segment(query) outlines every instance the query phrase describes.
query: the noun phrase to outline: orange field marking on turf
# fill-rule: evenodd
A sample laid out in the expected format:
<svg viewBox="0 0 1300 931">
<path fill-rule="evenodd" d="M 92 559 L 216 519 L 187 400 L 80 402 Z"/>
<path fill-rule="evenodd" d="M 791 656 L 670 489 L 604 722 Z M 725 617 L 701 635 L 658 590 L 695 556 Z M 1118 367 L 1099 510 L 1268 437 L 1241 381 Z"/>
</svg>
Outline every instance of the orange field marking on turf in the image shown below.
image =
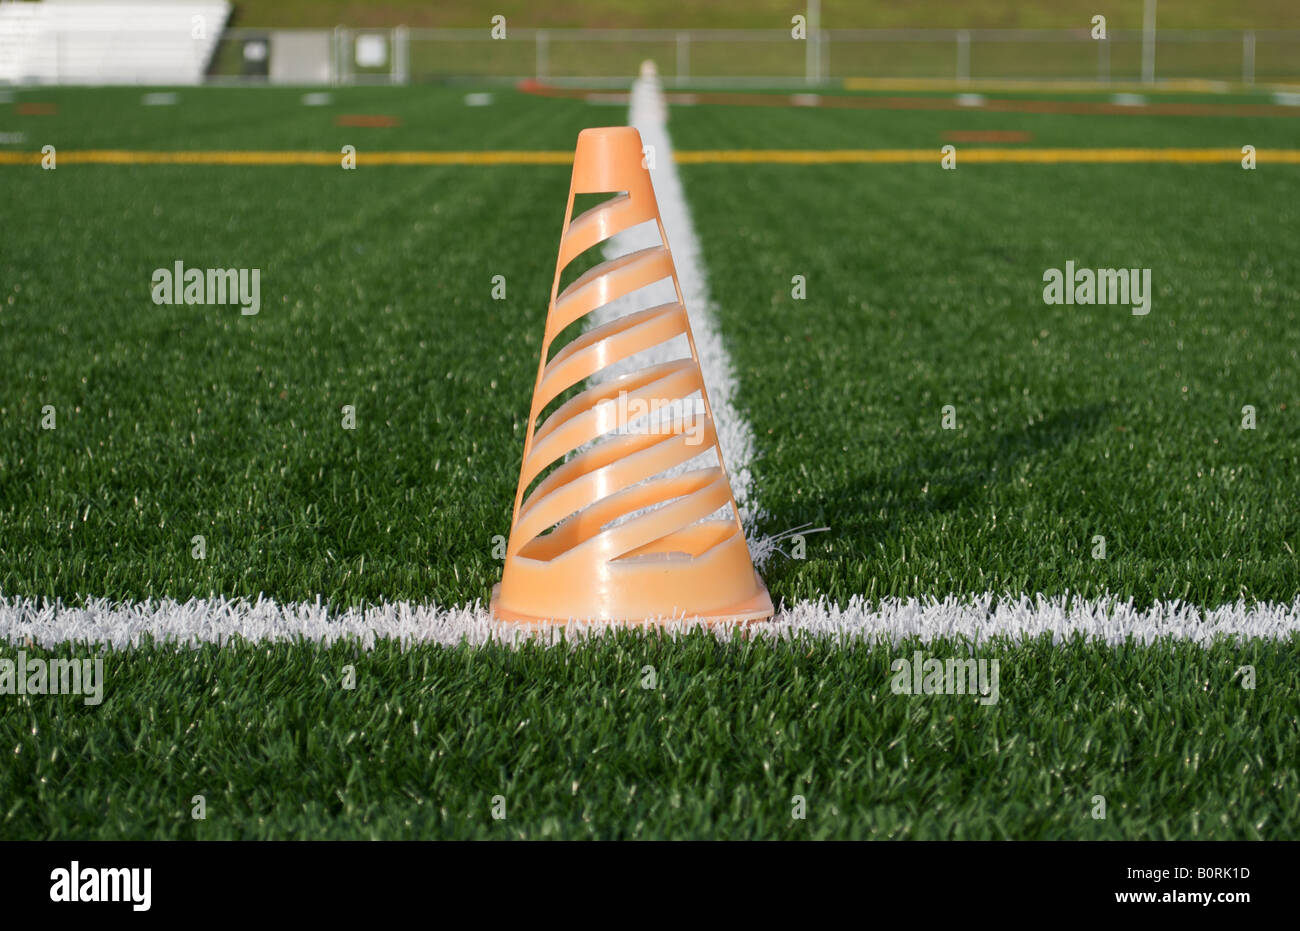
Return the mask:
<svg viewBox="0 0 1300 931">
<path fill-rule="evenodd" d="M 970 143 L 1024 143 L 1032 140 L 1032 134 L 1024 131 L 972 130 L 959 130 L 944 133 L 942 137 L 944 141 Z"/>
<path fill-rule="evenodd" d="M 1156 164 L 1239 164 L 1244 156 L 1239 148 L 958 148 L 958 164 L 981 163 L 1058 164 L 1137 163 Z M 58 165 L 88 164 L 117 165 L 314 166 L 340 166 L 341 153 L 310 151 L 204 151 L 66 150 L 57 152 Z M 717 164 L 923 164 L 939 162 L 939 149 L 926 149 L 730 150 L 677 151 L 675 160 L 682 165 Z M 566 151 L 525 151 L 503 150 L 474 152 L 456 151 L 391 151 L 357 152 L 357 165 L 474 166 L 499 165 L 570 165 L 573 155 Z M 1259 149 L 1256 154 L 1258 164 L 1300 164 L 1300 149 Z M 0 165 L 39 165 L 44 157 L 40 152 L 0 151 Z"/>
<path fill-rule="evenodd" d="M 373 115 L 369 114 L 351 115 L 344 115 L 336 116 L 335 125 L 342 127 L 385 128 L 399 127 L 401 121 L 398 117 L 389 115 Z"/>
</svg>

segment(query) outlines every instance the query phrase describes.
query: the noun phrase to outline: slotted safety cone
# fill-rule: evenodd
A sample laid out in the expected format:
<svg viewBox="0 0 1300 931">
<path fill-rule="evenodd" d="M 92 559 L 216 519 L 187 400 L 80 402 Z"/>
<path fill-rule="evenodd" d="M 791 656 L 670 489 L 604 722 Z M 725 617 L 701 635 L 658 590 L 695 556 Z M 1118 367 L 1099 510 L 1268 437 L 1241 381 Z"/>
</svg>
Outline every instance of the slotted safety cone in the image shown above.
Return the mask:
<svg viewBox="0 0 1300 931">
<path fill-rule="evenodd" d="M 562 623 L 573 621 L 628 623 L 687 618 L 718 622 L 754 621 L 772 616 L 773 602 L 753 566 L 723 462 L 693 336 L 648 170 L 643 166 L 641 136 L 633 127 L 585 129 L 578 137 L 569 196 L 529 419 L 502 581 L 493 590 L 491 609 L 496 620 L 517 623 Z M 656 220 L 661 244 L 607 261 L 587 271 L 558 294 L 562 271 L 580 254 L 625 229 Z M 556 338 L 574 323 L 623 296 L 665 279 L 672 279 L 677 301 L 604 321 L 557 347 Z M 689 345 L 689 356 L 600 380 L 603 370 L 682 335 Z M 611 197 L 574 219 L 574 197 L 583 194 L 607 194 Z M 537 422 L 547 406 L 594 375 L 596 380 Z M 699 457 L 717 463 L 682 473 L 681 466 Z M 630 423 L 628 411 L 643 415 Z M 729 507 L 729 518 L 714 516 Z"/>
</svg>

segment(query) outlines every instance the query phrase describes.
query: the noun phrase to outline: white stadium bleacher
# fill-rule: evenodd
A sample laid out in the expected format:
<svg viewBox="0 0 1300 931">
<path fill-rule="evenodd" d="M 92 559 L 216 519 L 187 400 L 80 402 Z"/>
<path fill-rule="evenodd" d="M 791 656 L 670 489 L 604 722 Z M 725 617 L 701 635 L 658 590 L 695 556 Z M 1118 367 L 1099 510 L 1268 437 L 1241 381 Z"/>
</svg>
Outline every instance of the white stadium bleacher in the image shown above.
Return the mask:
<svg viewBox="0 0 1300 931">
<path fill-rule="evenodd" d="M 200 83 L 232 9 L 228 0 L 42 0 L 38 2 L 0 2 L 0 84 L 117 84 L 190 85 Z"/>
</svg>

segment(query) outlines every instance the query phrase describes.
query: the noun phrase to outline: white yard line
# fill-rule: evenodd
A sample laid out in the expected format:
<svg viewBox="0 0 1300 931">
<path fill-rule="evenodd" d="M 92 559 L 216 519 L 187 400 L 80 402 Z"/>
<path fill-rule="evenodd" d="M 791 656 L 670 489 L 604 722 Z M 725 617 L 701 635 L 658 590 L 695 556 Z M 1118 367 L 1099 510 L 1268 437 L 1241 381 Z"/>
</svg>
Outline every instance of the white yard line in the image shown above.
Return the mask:
<svg viewBox="0 0 1300 931">
<path fill-rule="evenodd" d="M 735 408 L 737 389 L 733 366 L 714 318 L 714 306 L 707 283 L 700 244 L 684 194 L 667 128 L 668 111 L 660 82 L 653 68 L 644 67 L 632 90 L 628 123 L 639 131 L 644 144 L 654 147 L 654 164 L 650 174 L 690 321 L 712 409 L 721 449 L 743 525 L 750 531 L 759 516 L 752 498 L 750 466 L 754 456 L 754 436 L 751 427 Z M 611 303 L 592 315 L 592 325 L 677 299 L 670 283 L 664 282 Z M 642 225 L 613 237 L 602 250 L 607 259 L 659 244 L 657 229 Z M 684 337 L 657 347 L 630 360 L 638 367 L 667 361 L 687 355 Z M 611 368 L 609 375 L 621 374 L 622 369 Z"/>
<path fill-rule="evenodd" d="M 1076 635 L 1115 646 L 1131 639 L 1144 644 L 1166 639 L 1208 644 L 1217 639 L 1238 637 L 1280 640 L 1300 634 L 1300 598 L 1291 604 L 1235 604 L 1207 610 L 1173 601 L 1139 609 L 1118 598 L 1022 597 L 1002 600 L 988 594 L 965 598 L 888 600 L 872 605 L 855 598 L 844 609 L 822 602 L 805 602 L 779 613 L 773 621 L 744 628 L 753 636 L 786 639 L 802 635 L 853 641 L 878 641 L 894 644 L 912 635 L 925 642 L 946 638 L 1025 640 L 1047 635 L 1057 644 Z M 333 611 L 318 603 L 280 604 L 270 600 L 208 599 L 119 604 L 97 599 L 78 607 L 21 598 L 0 598 L 0 643 L 52 647 L 62 643 L 105 644 L 120 648 L 140 645 L 145 639 L 187 645 L 228 643 L 235 635 L 249 641 L 304 641 L 325 644 L 347 639 L 369 649 L 383 638 L 407 645 L 502 642 L 518 644 L 534 634 L 496 625 L 483 605 L 449 608 L 400 602 L 364 609 Z M 566 632 L 570 642 L 607 629 L 599 625 L 581 625 Z M 736 636 L 735 628 L 715 628 L 715 635 L 725 640 Z M 544 640 L 556 641 L 556 630 L 538 633 Z M 669 630 L 682 633 L 693 625 L 678 623 Z"/>
</svg>

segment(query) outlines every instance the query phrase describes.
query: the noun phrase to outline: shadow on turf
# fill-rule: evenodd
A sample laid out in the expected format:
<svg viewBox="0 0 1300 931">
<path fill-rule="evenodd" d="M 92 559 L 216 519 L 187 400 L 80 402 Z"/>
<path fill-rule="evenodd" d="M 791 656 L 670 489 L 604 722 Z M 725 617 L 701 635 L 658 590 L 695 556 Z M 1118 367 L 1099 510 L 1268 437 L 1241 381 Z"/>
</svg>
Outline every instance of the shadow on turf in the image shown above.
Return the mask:
<svg viewBox="0 0 1300 931">
<path fill-rule="evenodd" d="M 865 552 L 876 534 L 904 532 L 913 520 L 924 520 L 934 514 L 954 511 L 988 496 L 993 486 L 1010 484 L 1023 476 L 1016 466 L 1062 450 L 1080 437 L 1095 433 L 1114 405 L 1103 402 L 1067 408 L 1035 423 L 984 435 L 969 435 L 957 444 L 950 435 L 936 430 L 925 449 L 900 465 L 857 476 L 826 491 L 816 517 L 808 513 L 807 500 L 777 499 L 766 515 L 768 527 L 805 526 L 809 521 L 835 529 L 835 511 L 849 507 L 866 519 L 854 529 L 853 535 L 866 537 L 861 542 L 846 538 L 844 555 Z M 773 575 L 783 575 L 778 558 Z"/>
</svg>

